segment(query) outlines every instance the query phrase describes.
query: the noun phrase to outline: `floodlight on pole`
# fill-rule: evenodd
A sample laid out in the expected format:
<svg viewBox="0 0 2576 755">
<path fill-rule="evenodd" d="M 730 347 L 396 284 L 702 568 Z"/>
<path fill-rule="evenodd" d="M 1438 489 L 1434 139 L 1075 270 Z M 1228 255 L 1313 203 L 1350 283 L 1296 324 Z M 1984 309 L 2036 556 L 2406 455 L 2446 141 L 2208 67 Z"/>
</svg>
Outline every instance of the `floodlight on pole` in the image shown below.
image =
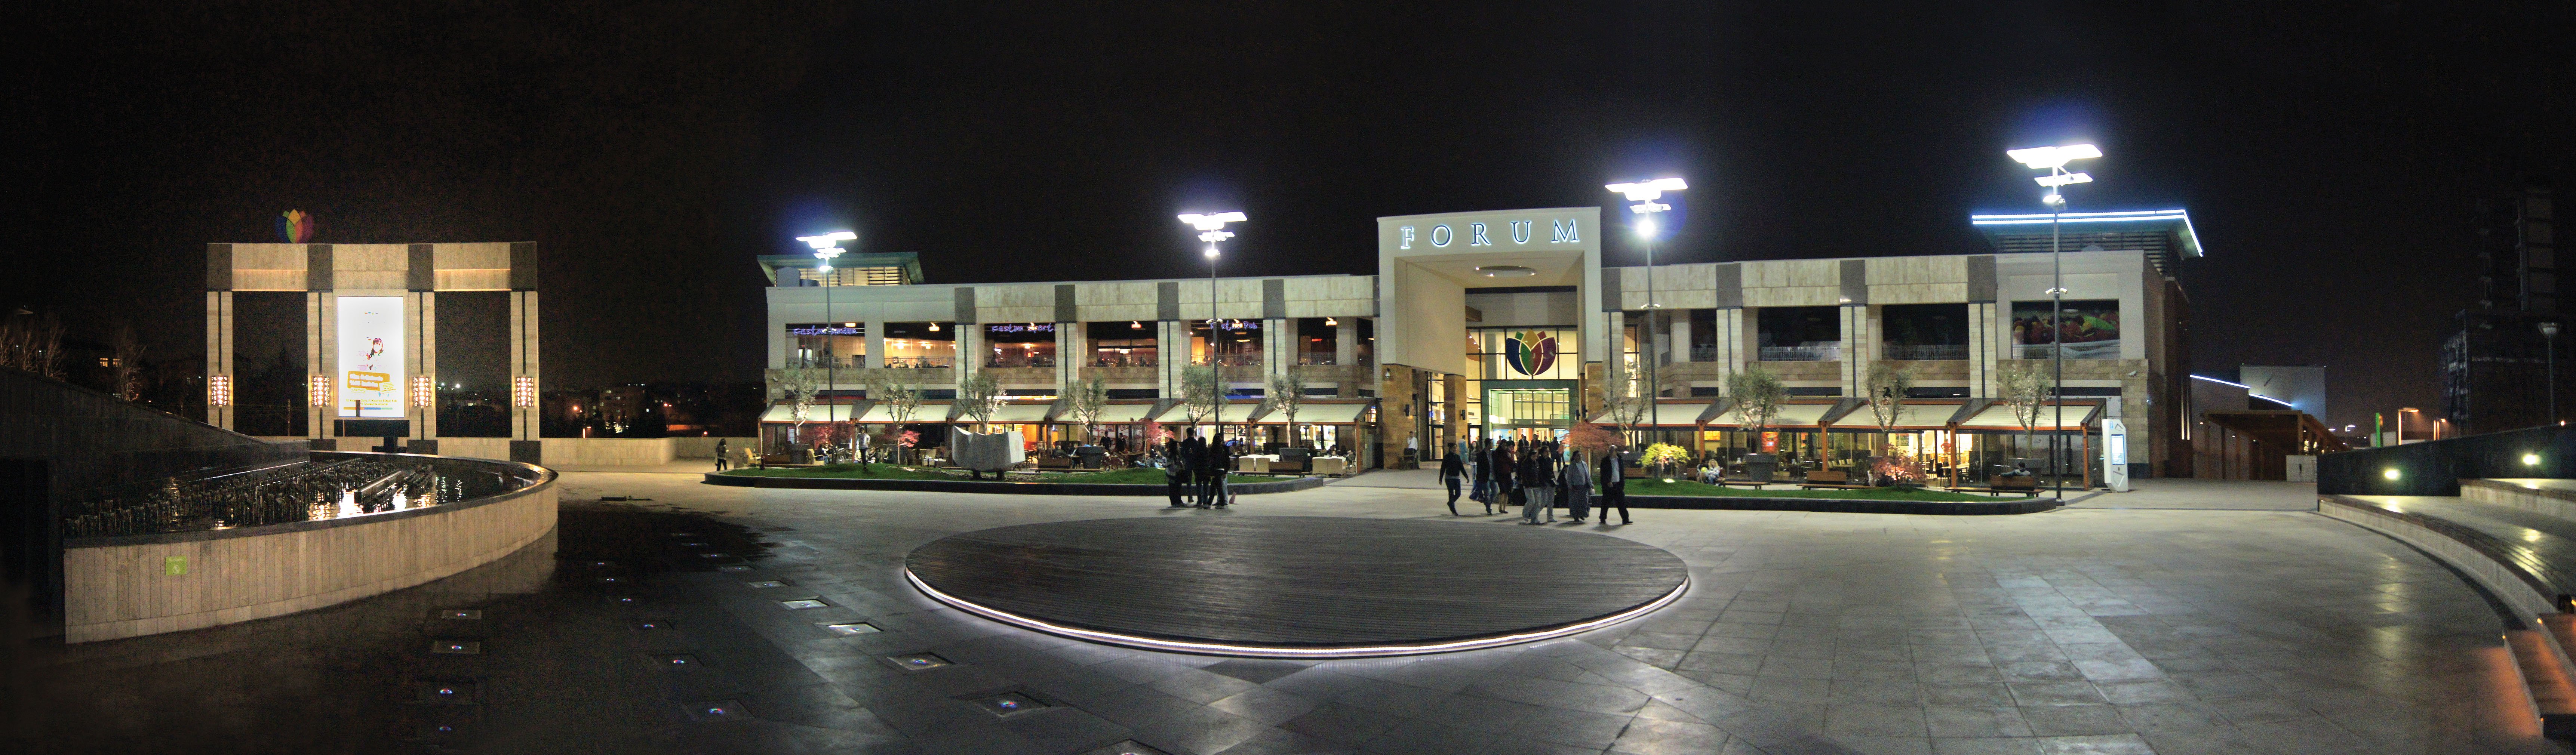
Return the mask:
<svg viewBox="0 0 2576 755">
<path fill-rule="evenodd" d="M 2007 150 L 2008 157 L 2033 169 L 2049 171 L 2048 175 L 2035 177 L 2036 183 L 2051 190 L 2041 201 L 2051 208 L 2052 239 L 2051 248 L 2052 284 L 2048 292 L 2052 305 L 2049 320 L 2049 345 L 2052 351 L 2054 410 L 2061 426 L 2064 408 L 2064 333 L 2060 325 L 2063 309 L 2063 296 L 2066 292 L 2062 277 L 2061 244 L 2062 215 L 2066 200 L 2062 193 L 2063 186 L 2092 182 L 2087 173 L 2066 171 L 2065 165 L 2072 160 L 2100 158 L 2104 155 L 2096 145 L 2085 143 L 2064 145 Z M 2050 434 L 2050 470 L 2059 504 L 2064 504 L 2064 475 L 2059 466 L 2062 460 L 2062 432 Z M 2126 463 L 2122 459 L 2105 463 Z"/>
<path fill-rule="evenodd" d="M 841 230 L 810 236 L 796 237 L 815 250 L 813 254 L 820 262 L 818 270 L 825 273 L 832 272 L 831 260 L 843 253 L 839 246 L 842 241 L 853 241 L 858 237 L 853 231 Z M 826 337 L 824 352 L 827 388 L 837 384 L 837 355 L 833 354 L 830 346 L 831 340 Z M 818 280 L 817 283 L 824 284 L 825 318 L 830 321 L 832 308 L 832 294 L 830 281 Z"/>
<path fill-rule="evenodd" d="M 1654 408 L 1660 393 L 1658 378 L 1661 357 L 1656 336 L 1659 324 L 1655 315 L 1659 308 L 1655 298 L 1654 275 L 1654 238 L 1659 229 L 1653 218 L 1653 214 L 1672 210 L 1671 205 L 1654 201 L 1667 192 L 1678 192 L 1689 188 L 1683 178 L 1665 177 L 1641 181 L 1606 184 L 1605 188 L 1635 203 L 1628 208 L 1637 218 L 1631 226 L 1645 245 L 1647 261 L 1645 275 L 1646 281 L 1647 339 L 1644 369 L 1646 373 L 1648 395 L 1645 400 L 1650 413 L 1660 411 Z"/>
<path fill-rule="evenodd" d="M 1247 221 L 1247 215 L 1239 210 L 1215 213 L 1183 213 L 1176 217 L 1200 232 L 1197 238 L 1208 245 L 1203 253 L 1210 267 L 1210 312 L 1207 351 L 1215 398 L 1215 407 L 1211 417 L 1216 430 L 1210 441 L 1221 445 L 1223 428 L 1222 415 L 1225 399 L 1221 360 L 1216 355 L 1219 331 L 1217 262 L 1220 256 L 1218 243 L 1236 235 L 1223 229 L 1226 224 Z"/>
</svg>

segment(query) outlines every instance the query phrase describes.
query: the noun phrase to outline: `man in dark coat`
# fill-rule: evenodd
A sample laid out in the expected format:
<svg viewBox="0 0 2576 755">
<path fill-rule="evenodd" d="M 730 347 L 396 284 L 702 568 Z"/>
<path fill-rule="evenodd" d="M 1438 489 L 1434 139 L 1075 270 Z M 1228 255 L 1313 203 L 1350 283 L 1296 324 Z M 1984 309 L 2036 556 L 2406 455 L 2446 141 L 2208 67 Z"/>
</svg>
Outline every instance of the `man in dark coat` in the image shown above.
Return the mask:
<svg viewBox="0 0 2576 755">
<path fill-rule="evenodd" d="M 1193 435 L 1181 443 L 1179 458 L 1175 461 L 1183 469 L 1184 485 L 1187 491 L 1186 498 L 1197 498 L 1202 485 L 1205 448 L 1204 439 Z"/>
<path fill-rule="evenodd" d="M 1438 475 L 1448 490 L 1447 507 L 1453 516 L 1457 516 L 1456 502 L 1461 494 L 1461 488 L 1466 472 L 1461 453 L 1454 449 L 1444 455 L 1440 463 Z"/>
<path fill-rule="evenodd" d="M 1186 505 L 1183 501 L 1183 493 L 1189 478 L 1188 464 L 1180 442 L 1166 437 L 1162 451 L 1170 507 L 1178 508 Z"/>
<path fill-rule="evenodd" d="M 1512 441 L 1506 439 L 1497 444 L 1491 459 L 1497 500 L 1497 508 L 1507 514 L 1511 506 L 1522 503 L 1521 496 L 1523 492 L 1517 483 L 1517 462 Z"/>
<path fill-rule="evenodd" d="M 1224 485 L 1231 466 L 1230 449 L 1227 444 L 1212 439 L 1207 447 L 1203 470 L 1202 508 L 1216 507 L 1221 508 L 1226 506 Z"/>
<path fill-rule="evenodd" d="M 1615 507 L 1620 513 L 1622 525 L 1631 523 L 1630 515 L 1625 502 L 1624 486 L 1627 478 L 1619 447 L 1614 446 L 1603 460 L 1597 475 L 1603 490 L 1603 495 L 1598 505 L 1600 522 L 1607 525 L 1610 510 Z"/>
</svg>

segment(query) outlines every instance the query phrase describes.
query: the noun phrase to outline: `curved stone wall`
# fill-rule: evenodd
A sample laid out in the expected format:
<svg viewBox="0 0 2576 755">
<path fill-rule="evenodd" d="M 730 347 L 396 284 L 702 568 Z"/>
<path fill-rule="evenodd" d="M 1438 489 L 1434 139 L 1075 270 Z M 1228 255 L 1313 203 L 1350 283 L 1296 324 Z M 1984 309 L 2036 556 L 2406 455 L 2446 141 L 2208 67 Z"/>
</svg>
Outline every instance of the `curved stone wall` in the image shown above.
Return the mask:
<svg viewBox="0 0 2576 755">
<path fill-rule="evenodd" d="M 556 473 L 540 467 L 492 460 L 439 458 L 439 463 L 480 465 L 536 478 L 534 483 L 506 493 L 449 504 L 355 517 L 239 529 L 72 540 L 65 547 L 65 641 L 75 643 L 131 637 L 235 623 L 313 609 L 422 584 L 494 561 L 540 539 L 556 525 Z"/>
</svg>

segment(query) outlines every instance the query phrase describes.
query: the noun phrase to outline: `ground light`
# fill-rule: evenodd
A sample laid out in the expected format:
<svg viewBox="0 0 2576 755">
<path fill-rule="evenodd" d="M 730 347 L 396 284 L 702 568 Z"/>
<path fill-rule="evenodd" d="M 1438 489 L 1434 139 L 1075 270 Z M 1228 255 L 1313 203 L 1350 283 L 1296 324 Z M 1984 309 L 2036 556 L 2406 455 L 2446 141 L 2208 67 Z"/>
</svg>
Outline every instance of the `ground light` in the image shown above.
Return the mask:
<svg viewBox="0 0 2576 755">
<path fill-rule="evenodd" d="M 2388 468 L 2383 471 L 2383 477 L 2388 480 L 2394 481 L 2400 479 L 2400 471 L 2394 468 Z"/>
<path fill-rule="evenodd" d="M 2528 466 L 2537 466 L 2540 462 L 2540 457 L 2536 454 L 2526 454 L 2522 456 L 2522 462 Z"/>
</svg>

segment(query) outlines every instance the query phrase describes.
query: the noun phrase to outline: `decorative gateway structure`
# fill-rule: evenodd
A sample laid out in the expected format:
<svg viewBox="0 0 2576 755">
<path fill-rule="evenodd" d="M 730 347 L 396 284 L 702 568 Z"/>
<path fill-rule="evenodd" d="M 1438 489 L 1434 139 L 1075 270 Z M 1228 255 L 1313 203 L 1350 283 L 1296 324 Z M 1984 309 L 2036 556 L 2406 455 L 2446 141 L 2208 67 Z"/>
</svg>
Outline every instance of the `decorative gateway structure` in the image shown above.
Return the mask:
<svg viewBox="0 0 2576 755">
<path fill-rule="evenodd" d="M 1625 266 L 1644 257 L 1623 219 L 1586 206 L 1378 218 L 1375 274 L 1210 278 L 1037 282 L 940 285 L 923 281 L 914 254 L 846 254 L 825 270 L 811 255 L 766 256 L 769 380 L 801 367 L 825 366 L 831 415 L 884 423 L 866 388 L 879 379 L 922 392 L 915 428 L 937 438 L 936 425 L 968 423 L 958 387 L 980 373 L 997 379 L 1003 399 L 989 421 L 1035 451 L 1077 442 L 1141 449 L 1147 426 L 1204 435 L 1217 429 L 1180 404 L 1190 368 L 1221 372 L 1225 437 L 1262 446 L 1295 445 L 1348 452 L 1359 468 L 1401 465 L 1408 447 L 1426 462 L 1479 439 L 1559 437 L 1581 422 L 1635 427 L 1626 443 L 1670 442 L 1708 460 L 1772 452 L 1785 470 L 1856 465 L 1882 443 L 1933 471 L 1968 471 L 2032 454 L 2021 426 L 1996 412 L 2000 366 L 2067 351 L 2066 379 L 2038 436 L 2065 435 L 2069 453 L 2093 453 L 2080 473 L 2098 481 L 2103 420 L 2123 419 L 2131 475 L 2188 475 L 2189 452 L 2176 453 L 2185 299 L 2172 273 L 2201 250 L 2183 210 L 2066 214 L 2065 312 L 2049 312 L 2048 216 L 1975 216 L 1993 250 L 1943 255 L 1916 248 L 1860 250 L 1873 256 Z M 1725 392 L 1730 376 L 1758 367 L 1778 377 L 1788 397 L 1762 431 L 1747 429 Z M 1872 364 L 1898 362 L 1917 378 L 1901 415 L 1883 432 L 1860 401 Z M 1076 420 L 1066 394 L 1093 378 L 1106 384 L 1108 404 L 1094 423 Z M 1633 423 L 1606 418 L 1605 399 L 1651 385 L 1658 394 Z M 764 443 L 785 442 L 792 415 L 782 404 L 764 422 Z M 1293 388 L 1302 393 L 1293 422 L 1268 394 Z M 1685 248 L 1660 250 L 1661 259 L 1716 256 Z"/>
</svg>

